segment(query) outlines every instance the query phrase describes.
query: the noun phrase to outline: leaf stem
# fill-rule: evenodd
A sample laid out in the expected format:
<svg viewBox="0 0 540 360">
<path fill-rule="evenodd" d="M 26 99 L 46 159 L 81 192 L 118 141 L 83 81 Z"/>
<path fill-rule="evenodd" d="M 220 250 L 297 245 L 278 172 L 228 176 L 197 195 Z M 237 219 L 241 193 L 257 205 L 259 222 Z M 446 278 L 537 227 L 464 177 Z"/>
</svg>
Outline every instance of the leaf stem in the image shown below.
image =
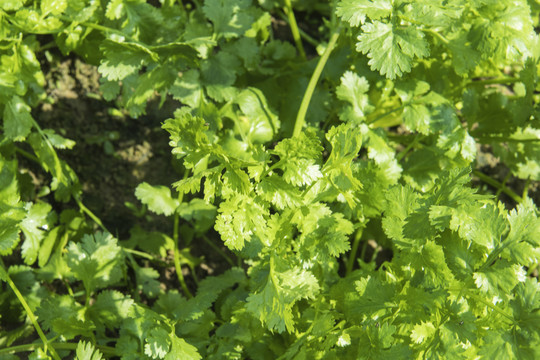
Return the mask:
<svg viewBox="0 0 540 360">
<path fill-rule="evenodd" d="M 21 293 L 5 269 L 4 262 L 0 259 L 0 266 L 6 281 L 20 302 L 37 332 L 44 345 L 45 351 L 49 351 L 52 357 L 56 360 L 61 360 L 61 359 L 54 348 L 49 342 L 39 324 L 36 317 L 30 307 Z"/>
<path fill-rule="evenodd" d="M 518 78 L 506 77 L 501 77 L 503 78 L 498 78 L 479 80 L 472 80 L 467 83 L 466 86 L 477 85 L 489 85 L 502 84 L 500 85 L 507 84 L 511 84 L 516 83 L 522 81 L 522 80 Z"/>
<path fill-rule="evenodd" d="M 515 321 L 513 317 L 502 310 L 493 304 L 483 298 L 482 297 L 470 292 L 471 291 L 467 291 L 466 294 L 471 297 L 475 300 L 482 303 L 488 307 L 489 308 L 500 314 L 509 320 L 513 323 L 515 323 Z"/>
<path fill-rule="evenodd" d="M 300 28 L 298 28 L 300 35 L 303 39 L 314 47 L 316 48 L 319 44 L 319 41 L 310 35 Z M 282 19 L 290 26 L 290 23 L 288 18 L 284 12 L 280 11 L 279 10 L 279 14 Z"/>
<path fill-rule="evenodd" d="M 165 261 L 159 258 L 145 252 L 129 248 L 124 247 L 121 249 L 127 253 L 135 255 L 149 260 L 163 263 L 167 263 Z"/>
<path fill-rule="evenodd" d="M 474 138 L 483 143 L 488 143 L 492 141 L 504 142 L 523 143 L 536 142 L 540 142 L 540 138 L 517 139 L 513 138 L 508 138 L 500 136 L 480 136 Z"/>
<path fill-rule="evenodd" d="M 0 354 L 4 354 L 22 352 L 26 352 L 33 351 L 41 346 L 39 343 L 31 343 L 29 344 L 23 344 L 6 348 L 0 349 Z M 113 356 L 117 356 L 119 355 L 118 351 L 114 348 L 109 346 L 99 345 L 94 344 L 94 347 L 102 352 L 102 353 Z M 55 349 L 68 350 L 76 350 L 78 345 L 79 344 L 73 343 L 59 343 L 49 343 L 50 346 L 54 346 Z"/>
<path fill-rule="evenodd" d="M 369 120 L 366 121 L 367 124 L 371 125 L 388 116 L 395 112 L 399 111 L 405 108 L 406 105 L 402 105 L 400 106 L 399 106 L 389 110 L 386 112 L 376 117 L 375 119 Z"/>
<path fill-rule="evenodd" d="M 502 185 L 505 186 L 512 174 L 510 171 L 508 173 L 503 180 Z M 498 198 L 502 192 L 502 189 L 498 189 L 495 195 Z"/>
<path fill-rule="evenodd" d="M 284 10 L 288 18 L 291 30 L 296 46 L 300 55 L 303 60 L 306 60 L 306 56 L 305 52 L 300 35 L 299 29 L 297 24 L 293 9 L 291 2 L 291 0 L 284 0 L 285 4 Z"/>
<path fill-rule="evenodd" d="M 364 227 L 362 225 L 357 231 L 354 238 L 352 248 L 347 261 L 346 268 L 346 276 L 348 275 L 352 272 L 354 264 L 356 259 L 359 246 L 362 236 Z"/>
<path fill-rule="evenodd" d="M 477 176 L 480 180 L 498 189 L 507 195 L 518 204 L 522 202 L 523 200 L 521 197 L 502 183 L 481 172 L 477 170 L 473 170 L 473 175 Z"/>
<path fill-rule="evenodd" d="M 74 195 L 73 197 L 79 207 L 81 211 L 90 217 L 103 231 L 110 233 L 99 218 L 89 209 L 84 205 L 80 199 L 79 195 Z"/>
<path fill-rule="evenodd" d="M 417 135 L 412 142 L 408 144 L 406 148 L 398 154 L 396 155 L 396 159 L 399 163 L 400 162 L 419 141 L 419 136 Z"/>
<path fill-rule="evenodd" d="M 203 241 L 204 241 L 217 252 L 233 267 L 235 266 L 235 265 L 234 261 L 230 257 L 205 235 L 202 236 Z"/>
<path fill-rule="evenodd" d="M 193 298 L 193 295 L 188 288 L 183 275 L 180 258 L 179 235 L 179 215 L 177 211 L 174 212 L 173 237 L 173 255 L 175 270 L 180 284 L 185 295 L 189 298 Z M 179 204 L 181 204 L 183 200 L 183 192 L 179 192 L 178 196 Z M 187 168 L 184 172 L 183 179 L 187 179 L 190 171 Z"/>
<path fill-rule="evenodd" d="M 339 26 L 332 34 L 330 38 L 329 42 L 324 52 L 320 58 L 313 73 L 309 82 L 300 106 L 297 116 L 295 124 L 293 133 L 293 137 L 298 137 L 300 134 L 305 123 L 305 118 L 307 111 L 310 102 L 319 79 L 326 64 L 328 60 L 330 55 L 334 48 L 340 35 L 341 28 Z"/>
</svg>

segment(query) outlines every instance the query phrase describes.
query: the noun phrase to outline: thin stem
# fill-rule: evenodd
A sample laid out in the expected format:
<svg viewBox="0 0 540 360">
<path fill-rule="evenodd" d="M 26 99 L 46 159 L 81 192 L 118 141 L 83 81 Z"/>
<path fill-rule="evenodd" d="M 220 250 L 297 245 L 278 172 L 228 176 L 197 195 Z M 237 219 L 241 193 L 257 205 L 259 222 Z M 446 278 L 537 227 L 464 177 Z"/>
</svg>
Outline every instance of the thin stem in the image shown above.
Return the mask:
<svg viewBox="0 0 540 360">
<path fill-rule="evenodd" d="M 398 162 L 402 162 L 401 161 L 408 153 L 418 142 L 419 141 L 419 137 L 417 135 L 412 142 L 408 144 L 408 145 L 403 151 L 398 154 L 397 154 L 396 158 Z"/>
<path fill-rule="evenodd" d="M 347 261 L 346 268 L 346 275 L 348 275 L 352 272 L 354 264 L 356 259 L 360 241 L 362 237 L 363 231 L 363 225 L 362 227 L 358 229 L 355 235 L 353 242 L 352 248 Z"/>
<path fill-rule="evenodd" d="M 107 33 L 113 33 L 122 37 L 130 41 L 137 43 L 139 43 L 138 41 L 132 38 L 128 35 L 119 30 L 98 24 L 86 22 L 80 22 L 79 24 L 86 27 L 101 31 Z M 73 20 L 68 17 L 64 16 L 59 16 L 60 20 L 68 22 L 73 22 Z"/>
<path fill-rule="evenodd" d="M 538 267 L 538 264 L 535 264 L 529 268 L 527 272 L 527 276 L 530 277 Z"/>
<path fill-rule="evenodd" d="M 297 116 L 295 124 L 293 133 L 293 137 L 298 137 L 301 132 L 305 122 L 305 118 L 307 111 L 310 102 L 319 79 L 326 64 L 328 60 L 330 55 L 334 48 L 340 35 L 340 27 L 334 31 L 330 38 L 328 45 L 323 54 L 320 58 L 309 82 L 300 106 Z"/>
<path fill-rule="evenodd" d="M 528 196 L 529 187 L 532 179 L 528 178 L 524 187 L 522 195 L 522 199 L 526 199 Z"/>
<path fill-rule="evenodd" d="M 123 252 L 124 251 L 127 253 L 131 254 L 154 261 L 163 263 L 167 263 L 161 259 L 154 256 L 145 252 L 133 249 L 127 248 L 123 248 Z"/>
<path fill-rule="evenodd" d="M 501 77 L 503 78 L 497 78 L 481 80 L 472 80 L 467 83 L 466 86 L 477 85 L 487 85 L 502 84 L 500 85 L 508 84 L 512 84 L 514 83 L 521 82 L 521 79 L 517 78 L 505 77 Z"/>
<path fill-rule="evenodd" d="M 373 124 L 386 117 L 390 115 L 395 112 L 402 110 L 407 105 L 401 105 L 386 112 L 376 117 L 375 119 L 366 121 L 369 125 Z"/>
<path fill-rule="evenodd" d="M 42 345 L 38 343 L 32 343 L 30 344 L 24 344 L 10 347 L 2 349 L 0 349 L 0 354 L 4 354 L 22 352 L 26 352 L 33 351 Z M 114 348 L 109 346 L 99 345 L 94 344 L 94 347 L 99 350 L 104 354 L 112 356 L 117 356 L 119 355 L 118 351 Z M 76 350 L 78 345 L 79 344 L 73 343 L 64 343 L 49 343 L 50 346 L 54 346 L 55 349 L 68 350 Z"/>
<path fill-rule="evenodd" d="M 498 181 L 481 172 L 477 170 L 473 170 L 473 174 L 479 178 L 482 181 L 498 189 L 499 189 L 511 198 L 517 203 L 521 203 L 523 199 L 513 191 Z"/>
<path fill-rule="evenodd" d="M 302 59 L 306 61 L 306 55 L 303 46 L 298 27 L 291 2 L 290 0 L 285 0 L 285 6 L 284 10 L 288 18 L 292 34 L 297 48 Z"/>
<path fill-rule="evenodd" d="M 81 211 L 82 212 L 86 214 L 104 231 L 110 233 L 99 218 L 89 209 L 83 204 L 78 195 L 73 196 Z"/>
<path fill-rule="evenodd" d="M 479 141 L 484 143 L 493 142 L 491 141 L 504 142 L 522 143 L 535 142 L 540 142 L 540 138 L 519 139 L 509 138 L 497 136 L 481 136 L 477 137 L 474 137 Z"/>
<path fill-rule="evenodd" d="M 482 297 L 468 291 L 465 294 L 471 297 L 475 300 L 482 303 L 488 307 L 489 308 L 500 314 L 509 320 L 513 323 L 515 322 L 514 318 L 493 304 L 487 301 L 483 298 Z"/>
<path fill-rule="evenodd" d="M 431 29 L 420 29 L 425 32 L 433 35 L 436 37 L 442 42 L 446 45 L 450 44 L 449 43 L 449 42 L 443 35 L 436 31 Z"/>
<path fill-rule="evenodd" d="M 300 28 L 298 28 L 300 35 L 303 39 L 314 47 L 316 47 L 319 45 L 319 41 L 317 40 L 307 33 Z M 283 13 L 280 11 L 279 13 L 281 18 L 290 26 L 290 22 L 288 17 Z"/>
<path fill-rule="evenodd" d="M 174 241 L 173 255 L 175 270 L 179 281 L 184 293 L 188 298 L 192 298 L 193 294 L 189 290 L 185 281 L 182 270 L 180 258 L 179 235 L 179 215 L 177 211 L 174 212 L 173 235 L 173 243 Z M 179 192 L 178 196 L 179 204 L 181 204 L 183 200 L 183 193 Z M 190 170 L 186 169 L 184 172 L 183 179 L 186 179 L 189 175 Z"/>
<path fill-rule="evenodd" d="M 508 181 L 512 174 L 510 171 L 508 173 L 503 180 L 502 184 L 504 185 L 502 186 L 506 186 L 507 181 Z M 502 189 L 498 189 L 495 195 L 498 198 L 502 192 Z"/>
<path fill-rule="evenodd" d="M 188 288 L 183 275 L 181 266 L 180 257 L 179 251 L 175 245 L 174 254 L 174 262 L 175 270 L 177 274 L 177 277 L 184 293 L 188 298 L 193 298 L 193 295 Z"/>
<path fill-rule="evenodd" d="M 23 296 L 15 284 L 10 277 L 5 268 L 3 261 L 0 258 L 0 266 L 6 281 L 16 296 L 23 307 L 34 327 L 39 336 L 42 341 L 45 348 L 45 351 L 49 351 L 52 357 L 56 360 L 61 360 L 61 359 L 52 345 L 50 345 L 33 312 Z"/>
<path fill-rule="evenodd" d="M 202 236 L 203 241 L 204 241 L 217 252 L 233 267 L 235 266 L 235 264 L 233 260 L 223 251 L 215 244 L 205 235 Z"/>
<path fill-rule="evenodd" d="M 15 145 L 15 150 L 16 152 L 21 154 L 22 155 L 26 158 L 35 162 L 39 164 L 40 163 L 38 158 L 32 154 L 16 146 Z"/>
</svg>

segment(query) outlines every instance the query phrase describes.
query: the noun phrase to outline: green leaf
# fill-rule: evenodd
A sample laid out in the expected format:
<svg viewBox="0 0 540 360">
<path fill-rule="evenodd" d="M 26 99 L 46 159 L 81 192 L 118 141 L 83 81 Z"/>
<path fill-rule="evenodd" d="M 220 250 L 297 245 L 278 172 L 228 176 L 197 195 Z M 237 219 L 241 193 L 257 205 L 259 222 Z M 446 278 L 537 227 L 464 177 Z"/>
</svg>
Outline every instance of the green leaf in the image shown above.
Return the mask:
<svg viewBox="0 0 540 360">
<path fill-rule="evenodd" d="M 263 179 L 257 186 L 257 193 L 265 200 L 272 203 L 277 209 L 283 210 L 286 208 L 294 208 L 300 206 L 303 200 L 301 192 L 294 186 L 284 181 L 280 176 L 273 175 Z"/>
<path fill-rule="evenodd" d="M 157 280 L 160 274 L 155 269 L 148 267 L 139 268 L 136 272 L 137 288 L 150 298 L 154 298 L 158 296 L 162 291 L 160 282 Z"/>
<path fill-rule="evenodd" d="M 519 282 L 523 282 L 526 278 L 526 274 L 522 267 L 516 264 L 512 264 L 504 260 L 499 260 L 484 270 L 476 271 L 473 276 L 476 286 L 484 293 L 501 298 L 508 296 L 508 294 L 512 294 L 514 288 Z"/>
<path fill-rule="evenodd" d="M 98 294 L 95 303 L 90 307 L 89 312 L 90 317 L 96 324 L 99 323 L 104 324 L 108 329 L 112 330 L 119 327 L 123 320 L 128 318 L 131 314 L 132 306 L 134 302 L 130 297 L 114 290 L 107 290 Z"/>
<path fill-rule="evenodd" d="M 181 74 L 183 75 L 176 77 L 175 81 L 169 90 L 169 93 L 172 94 L 173 98 L 191 107 L 196 107 L 201 103 L 204 96 L 203 89 L 200 78 L 200 71 L 193 69 L 191 69 Z"/>
<path fill-rule="evenodd" d="M 4 255 L 11 254 L 12 250 L 16 247 L 19 242 L 20 223 L 25 217 L 27 212 L 24 208 L 24 204 L 20 202 L 17 178 L 16 177 L 16 161 L 8 162 L 0 155 L 0 255 Z"/>
<path fill-rule="evenodd" d="M 263 143 L 272 140 L 279 130 L 280 124 L 278 117 L 269 107 L 265 96 L 258 88 L 249 88 L 239 93 L 235 100 L 246 118 L 240 117 L 237 124 L 248 137 L 252 143 Z"/>
<path fill-rule="evenodd" d="M 108 19 L 112 20 L 119 19 L 124 15 L 125 9 L 123 2 L 125 0 L 111 0 L 107 5 L 105 15 Z"/>
<path fill-rule="evenodd" d="M 54 130 L 48 129 L 44 129 L 43 132 L 52 146 L 58 149 L 71 149 L 76 145 L 75 141 L 65 138 L 55 133 Z"/>
<path fill-rule="evenodd" d="M 412 331 L 410 336 L 413 342 L 417 344 L 419 344 L 427 341 L 432 337 L 433 337 L 436 331 L 436 329 L 432 323 L 430 322 L 423 322 L 415 325 Z"/>
<path fill-rule="evenodd" d="M 176 336 L 176 334 L 172 333 L 170 335 L 171 347 L 170 352 L 163 358 L 166 360 L 174 360 L 178 359 L 193 360 L 198 360 L 202 359 L 196 347 L 188 343 L 183 339 Z"/>
<path fill-rule="evenodd" d="M 25 240 L 22 246 L 22 253 L 24 260 L 27 265 L 32 265 L 37 259 L 40 249 L 42 240 L 45 236 L 45 231 L 42 229 L 48 229 L 51 224 L 47 221 L 47 217 L 53 208 L 50 205 L 45 203 L 38 203 L 33 205 L 29 208 L 25 219 L 21 222 L 20 226 L 25 236 Z"/>
<path fill-rule="evenodd" d="M 269 215 L 268 210 L 256 199 L 243 195 L 236 195 L 231 198 L 221 203 L 218 212 L 219 213 L 215 224 L 215 228 L 220 234 L 227 247 L 236 250 L 240 250 L 244 248 L 246 242 L 250 242 L 253 237 L 257 237 L 266 244 L 270 245 L 273 239 L 269 239 L 265 238 L 266 221 Z"/>
<path fill-rule="evenodd" d="M 135 195 L 143 204 L 147 205 L 150 210 L 159 215 L 163 214 L 167 216 L 173 214 L 179 205 L 179 200 L 172 198 L 170 188 L 163 186 L 153 186 L 145 182 L 143 182 L 136 187 Z"/>
<path fill-rule="evenodd" d="M 295 186 L 309 185 L 318 179 L 322 177 L 319 163 L 320 161 L 322 150 L 319 139 L 312 134 L 304 132 L 294 139 L 284 139 L 274 147 L 274 151 L 280 158 L 279 166 L 283 171 L 283 179 L 287 182 Z"/>
<path fill-rule="evenodd" d="M 366 114 L 371 112 L 374 108 L 370 103 L 368 94 L 367 93 L 369 89 L 369 84 L 366 78 L 358 76 L 357 74 L 351 71 L 346 71 L 341 78 L 341 84 L 337 87 L 336 92 L 337 98 L 348 103 L 348 106 L 340 111 L 340 119 L 343 121 L 348 121 L 359 122 L 364 120 Z"/>
<path fill-rule="evenodd" d="M 157 55 L 148 49 L 138 44 L 117 42 L 110 40 L 106 40 L 101 43 L 101 50 L 104 55 L 98 70 L 107 79 L 113 81 L 123 80 L 128 76 L 134 74 L 152 59 L 152 57 L 156 57 Z"/>
<path fill-rule="evenodd" d="M 23 6 L 24 6 L 25 0 L 4 0 L 1 5 L 0 3 L 0 8 L 1 8 L 6 11 L 15 11 L 19 9 Z"/>
<path fill-rule="evenodd" d="M 350 26 L 356 27 L 360 24 L 364 24 L 367 17 L 373 20 L 377 20 L 381 18 L 387 17 L 392 13 L 393 7 L 392 1 L 388 0 L 343 0 L 338 3 L 336 10 L 336 15 L 340 17 L 345 21 L 349 22 Z"/>
<path fill-rule="evenodd" d="M 250 28 L 254 20 L 252 16 L 246 11 L 251 5 L 251 0 L 206 0 L 203 7 L 203 11 L 205 15 L 214 25 L 214 29 L 215 33 L 226 38 L 230 38 L 237 37 L 241 35 Z"/>
<path fill-rule="evenodd" d="M 22 141 L 30 134 L 34 121 L 30 113 L 31 109 L 19 96 L 14 96 L 5 106 L 3 115 L 4 123 L 4 132 L 5 136 L 16 141 Z"/>
<path fill-rule="evenodd" d="M 355 312 L 358 314 L 364 314 L 370 318 L 375 319 L 379 316 L 387 312 L 389 308 L 396 306 L 396 291 L 395 287 L 380 280 L 379 277 L 370 275 L 355 282 L 355 288 L 357 292 L 350 305 L 350 311 Z"/>
<path fill-rule="evenodd" d="M 121 248 L 117 244 L 117 240 L 107 233 L 97 233 L 93 235 L 84 235 L 80 243 L 71 242 L 68 244 L 67 263 L 71 269 L 75 277 L 83 281 L 86 291 L 90 293 L 97 289 L 106 287 L 117 282 L 122 278 L 123 274 L 122 268 L 123 264 L 123 256 Z"/>
<path fill-rule="evenodd" d="M 264 287 L 258 291 L 251 293 L 247 299 L 246 309 L 258 318 L 261 322 L 265 324 L 270 331 L 276 331 L 280 334 L 286 330 L 291 334 L 294 330 L 294 325 L 292 309 L 296 301 L 303 298 L 312 298 L 319 293 L 319 286 L 317 280 L 310 272 L 298 268 L 294 268 L 283 272 L 274 273 L 271 271 Z"/>
<path fill-rule="evenodd" d="M 358 42 L 356 46 L 356 50 L 365 54 L 370 58 L 368 63 L 372 70 L 376 70 L 390 79 L 393 79 L 411 71 L 413 65 L 413 61 L 416 57 L 420 59 L 429 55 L 429 48 L 422 32 L 416 28 L 410 26 L 405 28 L 398 28 L 390 23 L 383 23 L 379 21 L 375 21 L 372 23 L 367 23 L 361 27 L 363 32 L 358 38 Z"/>
<path fill-rule="evenodd" d="M 87 343 L 83 341 L 80 341 L 77 346 L 76 351 L 76 360 L 100 360 L 103 358 L 103 354 L 97 349 L 95 348 L 93 344 L 89 342 Z"/>
<path fill-rule="evenodd" d="M 44 14 L 51 14 L 56 16 L 62 14 L 66 9 L 68 5 L 68 1 L 66 0 L 42 0 L 40 6 L 43 13 Z"/>
<path fill-rule="evenodd" d="M 164 328 L 160 327 L 156 327 L 151 329 L 145 343 L 144 350 L 145 354 L 153 359 L 163 359 L 169 351 L 170 347 L 169 334 Z"/>
<path fill-rule="evenodd" d="M 84 307 L 77 303 L 71 296 L 64 295 L 60 296 L 48 297 L 41 302 L 36 312 L 38 319 L 43 325 L 44 328 L 53 331 L 69 340 L 81 335 L 87 337 L 91 337 L 95 328 L 92 322 L 84 320 L 85 318 L 84 314 L 85 310 Z"/>
</svg>

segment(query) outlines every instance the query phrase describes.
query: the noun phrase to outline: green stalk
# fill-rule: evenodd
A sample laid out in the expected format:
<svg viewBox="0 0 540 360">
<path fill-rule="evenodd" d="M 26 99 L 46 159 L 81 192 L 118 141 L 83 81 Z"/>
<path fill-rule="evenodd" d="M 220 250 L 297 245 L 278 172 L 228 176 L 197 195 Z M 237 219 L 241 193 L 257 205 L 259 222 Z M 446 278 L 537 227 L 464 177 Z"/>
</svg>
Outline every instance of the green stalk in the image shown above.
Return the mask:
<svg viewBox="0 0 540 360">
<path fill-rule="evenodd" d="M 297 116 L 295 124 L 293 133 L 293 137 L 298 137 L 300 134 L 305 123 L 305 118 L 307 111 L 310 102 L 319 79 L 326 64 L 328 60 L 330 55 L 334 48 L 340 35 L 340 28 L 339 28 L 333 32 L 330 38 L 328 45 L 323 54 L 320 58 L 313 73 L 309 82 L 300 106 Z"/>
<path fill-rule="evenodd" d="M 39 324 L 33 312 L 24 297 L 14 283 L 5 269 L 4 264 L 0 258 L 0 263 L 1 271 L 4 276 L 6 281 L 16 296 L 23 307 L 43 343 L 45 351 L 48 351 L 55 360 L 61 360 L 61 359 L 52 345 L 50 346 L 49 342 Z"/>
<path fill-rule="evenodd" d="M 106 232 L 110 233 L 99 218 L 89 209 L 83 204 L 78 195 L 74 195 L 73 197 L 79 207 L 81 211 L 89 216 L 104 232 Z"/>
<path fill-rule="evenodd" d="M 477 85 L 495 85 L 500 84 L 502 85 L 507 84 L 511 84 L 519 82 L 521 82 L 521 79 L 517 78 L 505 77 L 501 77 L 503 78 L 497 78 L 481 80 L 472 80 L 467 83 L 466 86 Z"/>
<path fill-rule="evenodd" d="M 414 146 L 418 143 L 419 139 L 418 135 L 417 135 L 412 142 L 408 144 L 408 145 L 403 151 L 396 155 L 396 159 L 399 163 L 405 157 Z"/>
<path fill-rule="evenodd" d="M 173 239 L 174 243 L 173 254 L 174 263 L 176 274 L 181 286 L 184 293 L 188 298 L 193 298 L 193 294 L 189 290 L 185 281 L 182 271 L 180 258 L 179 237 L 179 215 L 177 211 L 174 212 L 173 235 Z M 183 193 L 179 191 L 178 199 L 180 204 L 182 203 L 183 199 Z M 186 169 L 184 173 L 183 179 L 186 179 L 189 175 L 189 170 Z"/>
<path fill-rule="evenodd" d="M 482 297 L 468 291 L 465 294 L 477 301 L 480 302 L 489 308 L 503 316 L 509 320 L 513 323 L 515 323 L 515 321 L 513 317 L 496 306 L 483 298 Z"/>
<path fill-rule="evenodd" d="M 518 204 L 522 202 L 523 200 L 522 198 L 513 191 L 500 182 L 477 170 L 473 170 L 473 175 L 477 176 L 480 180 L 502 191 Z"/>
<path fill-rule="evenodd" d="M 298 28 L 300 35 L 303 39 L 314 47 L 316 48 L 319 44 L 319 41 L 314 38 L 300 28 Z M 290 20 L 289 19 L 284 13 L 280 11 L 279 14 L 282 19 L 290 26 L 291 26 Z"/>
<path fill-rule="evenodd" d="M 303 46 L 298 26 L 295 17 L 292 5 L 290 0 L 285 0 L 285 6 L 284 10 L 288 18 L 288 20 L 295 43 L 300 55 L 303 60 L 306 60 L 306 55 Z"/>
<path fill-rule="evenodd" d="M 509 172 L 508 173 L 503 180 L 502 185 L 505 186 L 506 186 L 507 182 L 513 173 Z M 502 189 L 498 189 L 495 195 L 497 199 L 499 197 L 502 192 Z"/>
<path fill-rule="evenodd" d="M 363 227 L 362 227 L 357 230 L 357 231 L 354 238 L 352 248 L 347 261 L 346 268 L 346 276 L 348 275 L 352 272 L 354 264 L 356 259 L 360 241 L 362 237 L 363 231 Z"/>
<path fill-rule="evenodd" d="M 0 350 L 0 355 L 3 354 L 34 351 L 35 349 L 39 348 L 41 344 L 37 343 L 32 343 L 30 344 L 24 344 L 5 348 Z M 104 354 L 112 356 L 119 356 L 118 351 L 114 348 L 109 346 L 99 345 L 94 344 L 94 347 L 100 351 Z M 54 346 L 54 348 L 64 350 L 76 350 L 78 345 L 77 343 L 49 343 L 50 346 Z"/>
<path fill-rule="evenodd" d="M 204 241 L 218 253 L 233 267 L 235 266 L 234 261 L 223 251 L 215 244 L 205 235 L 202 236 L 203 241 Z"/>
</svg>

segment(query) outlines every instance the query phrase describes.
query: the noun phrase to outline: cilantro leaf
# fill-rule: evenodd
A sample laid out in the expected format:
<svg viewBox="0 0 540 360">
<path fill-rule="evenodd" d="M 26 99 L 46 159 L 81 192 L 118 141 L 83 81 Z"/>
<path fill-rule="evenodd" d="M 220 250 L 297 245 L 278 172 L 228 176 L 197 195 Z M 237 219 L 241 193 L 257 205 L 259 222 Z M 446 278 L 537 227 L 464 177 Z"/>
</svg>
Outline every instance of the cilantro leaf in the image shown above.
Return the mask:
<svg viewBox="0 0 540 360">
<path fill-rule="evenodd" d="M 89 342 L 87 343 L 83 341 L 80 341 L 77 346 L 76 351 L 76 360 L 101 360 L 103 357 L 102 353 L 97 349 L 93 346 L 93 344 Z"/>
<path fill-rule="evenodd" d="M 364 119 L 365 115 L 374 109 L 369 100 L 367 93 L 369 89 L 369 84 L 366 78 L 358 76 L 357 74 L 351 71 L 346 71 L 341 78 L 341 83 L 336 90 L 336 96 L 341 100 L 345 101 L 350 104 L 340 112 L 340 118 L 344 121 L 349 121 L 358 122 Z"/>
<path fill-rule="evenodd" d="M 47 229 L 51 224 L 47 221 L 47 217 L 53 208 L 50 205 L 45 203 L 39 203 L 31 206 L 28 210 L 28 212 L 25 218 L 20 225 L 21 229 L 25 235 L 25 240 L 22 246 L 22 254 L 26 264 L 31 265 L 36 261 L 40 250 L 41 243 L 46 233 L 41 229 L 43 228 Z"/>
<path fill-rule="evenodd" d="M 275 272 L 271 271 L 264 287 L 258 291 L 251 294 L 247 299 L 246 309 L 258 318 L 261 322 L 265 324 L 270 331 L 276 331 L 280 334 L 286 330 L 290 333 L 294 331 L 294 325 L 292 309 L 295 302 L 303 298 L 313 298 L 319 291 L 319 286 L 317 280 L 310 272 L 297 268 L 293 268 L 283 272 Z"/>
<path fill-rule="evenodd" d="M 257 200 L 244 195 L 236 195 L 226 201 L 221 203 L 217 213 L 219 213 L 215 225 L 215 229 L 219 232 L 227 247 L 236 250 L 240 250 L 244 248 L 246 242 L 250 242 L 254 236 L 270 244 L 273 239 L 265 239 L 266 220 L 269 215 L 268 210 Z"/>
<path fill-rule="evenodd" d="M 124 319 L 128 318 L 131 314 L 131 309 L 134 302 L 131 298 L 117 291 L 111 290 L 107 290 L 98 294 L 95 303 L 89 308 L 89 315 L 95 324 L 103 324 L 106 328 L 111 329 L 118 328 Z"/>
<path fill-rule="evenodd" d="M 367 17 L 373 20 L 377 20 L 381 18 L 387 17 L 392 13 L 393 5 L 391 1 L 387 0 L 378 1 L 366 0 L 343 0 L 338 3 L 335 13 L 345 21 L 349 22 L 351 26 L 356 27 L 360 24 L 364 24 Z"/>
<path fill-rule="evenodd" d="M 5 136 L 16 141 L 22 141 L 28 136 L 33 126 L 34 121 L 30 113 L 31 108 L 18 96 L 13 96 L 10 102 L 6 104 L 3 115 L 4 123 L 4 132 Z"/>
<path fill-rule="evenodd" d="M 145 182 L 143 182 L 136 187 L 135 195 L 143 204 L 147 205 L 150 210 L 159 215 L 163 214 L 167 216 L 173 214 L 179 205 L 179 203 L 177 199 L 172 198 L 170 188 L 163 186 L 153 186 Z"/>
<path fill-rule="evenodd" d="M 170 336 L 171 345 L 169 353 L 163 358 L 166 360 L 184 359 L 189 360 L 198 360 L 202 359 L 196 347 L 188 343 L 183 339 L 176 336 L 173 332 Z"/>
<path fill-rule="evenodd" d="M 145 343 L 144 352 L 145 354 L 153 359 L 163 359 L 169 351 L 170 347 L 169 335 L 166 330 L 162 327 L 156 327 L 151 329 Z"/>
<path fill-rule="evenodd" d="M 123 257 L 121 249 L 117 244 L 117 240 L 107 233 L 97 233 L 93 235 L 84 235 L 80 243 L 70 242 L 67 247 L 68 251 L 66 258 L 68 266 L 70 267 L 75 277 L 83 281 L 86 291 L 90 293 L 97 289 L 106 287 L 119 281 L 123 275 L 122 269 L 123 263 Z"/>
<path fill-rule="evenodd" d="M 393 79 L 411 71 L 414 58 L 423 58 L 429 55 L 429 48 L 422 32 L 414 27 L 399 28 L 391 23 L 384 23 L 377 20 L 372 23 L 367 23 L 362 26 L 362 34 L 358 36 L 358 42 L 356 46 L 357 51 L 367 54 L 371 68 L 378 71 L 389 79 Z"/>
<path fill-rule="evenodd" d="M 222 0 L 206 0 L 202 10 L 206 16 L 214 25 L 215 32 L 220 35 L 226 38 L 238 37 L 250 28 L 254 20 L 247 10 L 251 4 L 251 0 L 232 0 L 228 1 Z"/>
</svg>

